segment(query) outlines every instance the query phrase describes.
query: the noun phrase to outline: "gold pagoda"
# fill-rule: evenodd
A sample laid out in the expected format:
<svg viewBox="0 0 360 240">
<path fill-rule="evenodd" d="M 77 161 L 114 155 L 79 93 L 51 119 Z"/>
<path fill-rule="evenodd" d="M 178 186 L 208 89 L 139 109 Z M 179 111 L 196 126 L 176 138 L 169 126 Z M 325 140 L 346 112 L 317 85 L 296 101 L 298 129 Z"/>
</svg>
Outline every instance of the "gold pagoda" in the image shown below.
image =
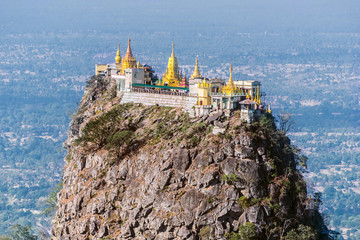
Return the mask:
<svg viewBox="0 0 360 240">
<path fill-rule="evenodd" d="M 121 45 L 118 45 L 118 48 L 117 53 L 115 58 L 115 62 L 116 64 L 120 64 L 121 62 L 120 46 Z"/>
<path fill-rule="evenodd" d="M 125 71 L 125 69 L 130 68 L 135 68 L 136 66 L 136 59 L 133 55 L 131 50 L 131 46 L 130 45 L 131 40 L 129 37 L 128 43 L 128 47 L 125 55 L 123 59 L 122 60 L 121 75 L 124 75 Z"/>
<path fill-rule="evenodd" d="M 159 82 L 159 85 L 174 87 L 179 87 L 180 81 L 181 83 L 181 79 L 179 76 L 178 62 L 174 52 L 174 42 L 172 45 L 172 53 L 168 61 L 168 65 L 165 73 L 164 73 L 162 81 Z"/>
<path fill-rule="evenodd" d="M 196 58 L 196 63 L 195 68 L 193 74 L 192 74 L 190 79 L 194 79 L 201 78 L 199 79 L 203 78 L 201 74 L 200 73 L 198 63 L 198 58 Z"/>
<path fill-rule="evenodd" d="M 240 91 L 239 87 L 236 86 L 233 81 L 232 76 L 232 72 L 233 68 L 232 67 L 232 62 L 231 65 L 229 69 L 230 71 L 230 76 L 228 82 L 226 86 L 222 87 L 221 92 L 227 95 L 232 95 L 239 92 Z"/>
</svg>

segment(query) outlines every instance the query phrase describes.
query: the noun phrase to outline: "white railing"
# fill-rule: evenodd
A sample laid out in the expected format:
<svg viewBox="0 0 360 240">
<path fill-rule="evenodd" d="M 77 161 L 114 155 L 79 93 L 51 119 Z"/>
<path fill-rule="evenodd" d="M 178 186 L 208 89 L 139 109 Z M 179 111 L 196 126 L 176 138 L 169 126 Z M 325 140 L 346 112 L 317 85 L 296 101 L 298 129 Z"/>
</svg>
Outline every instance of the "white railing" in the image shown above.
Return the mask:
<svg viewBox="0 0 360 240">
<path fill-rule="evenodd" d="M 166 90 L 158 90 L 142 88 L 134 88 L 134 87 L 130 89 L 132 90 L 130 91 L 135 92 L 143 93 L 160 94 L 166 95 L 183 96 L 189 96 L 189 93 L 182 92 L 178 92 Z"/>
</svg>

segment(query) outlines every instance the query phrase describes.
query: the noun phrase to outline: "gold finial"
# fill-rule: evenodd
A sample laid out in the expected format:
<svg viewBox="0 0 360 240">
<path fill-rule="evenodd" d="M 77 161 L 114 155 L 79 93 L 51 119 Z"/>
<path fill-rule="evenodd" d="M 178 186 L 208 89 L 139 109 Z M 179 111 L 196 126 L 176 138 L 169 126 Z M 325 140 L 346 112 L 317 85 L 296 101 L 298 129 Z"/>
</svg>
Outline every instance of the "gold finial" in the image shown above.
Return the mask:
<svg viewBox="0 0 360 240">
<path fill-rule="evenodd" d="M 117 54 L 115 58 L 115 61 L 118 65 L 121 61 L 120 50 L 120 46 L 118 43 L 118 47 Z"/>
<path fill-rule="evenodd" d="M 172 44 L 172 52 L 171 57 L 174 57 L 175 56 L 174 51 L 174 41 Z"/>
<path fill-rule="evenodd" d="M 232 61 L 229 69 L 230 71 L 229 85 L 230 84 L 234 83 L 233 82 L 232 75 L 233 66 L 232 68 Z"/>
<path fill-rule="evenodd" d="M 133 56 L 130 43 L 131 41 L 130 37 L 128 40 L 128 46 L 127 51 L 125 55 L 124 59 L 129 59 L 129 61 L 132 57 L 133 59 Z"/>
<path fill-rule="evenodd" d="M 271 114 L 272 113 L 271 106 L 269 103 L 268 113 Z"/>
<path fill-rule="evenodd" d="M 137 68 L 141 68 L 143 66 L 140 64 L 140 60 L 138 60 L 137 67 Z"/>
</svg>

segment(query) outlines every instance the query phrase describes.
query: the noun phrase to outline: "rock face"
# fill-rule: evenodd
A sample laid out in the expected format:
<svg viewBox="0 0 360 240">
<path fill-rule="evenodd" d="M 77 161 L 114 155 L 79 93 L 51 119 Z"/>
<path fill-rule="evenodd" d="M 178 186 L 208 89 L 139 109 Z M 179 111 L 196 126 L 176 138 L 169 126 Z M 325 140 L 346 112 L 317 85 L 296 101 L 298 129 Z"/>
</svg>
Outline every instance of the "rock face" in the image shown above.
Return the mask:
<svg viewBox="0 0 360 240">
<path fill-rule="evenodd" d="M 227 234 L 237 231 L 240 225 L 250 222 L 255 226 L 257 239 L 278 239 L 297 224 L 305 222 L 308 214 L 305 208 L 306 196 L 306 186 L 296 168 L 293 152 L 284 149 L 291 148 L 289 139 L 265 123 L 251 126 L 242 123 L 238 115 L 227 118 L 221 113 L 216 113 L 197 119 L 192 119 L 180 110 L 175 108 L 148 107 L 132 104 L 118 105 L 119 100 L 113 95 L 114 83 L 108 79 L 92 79 L 87 88 L 78 112 L 71 124 L 68 138 L 64 145 L 69 151 L 63 173 L 63 189 L 58 195 L 58 208 L 54 218 L 52 231 L 53 239 L 202 239 L 226 239 Z M 211 132 L 214 125 L 226 128 L 225 133 L 215 135 Z M 288 220 L 286 227 L 281 227 Z"/>
</svg>

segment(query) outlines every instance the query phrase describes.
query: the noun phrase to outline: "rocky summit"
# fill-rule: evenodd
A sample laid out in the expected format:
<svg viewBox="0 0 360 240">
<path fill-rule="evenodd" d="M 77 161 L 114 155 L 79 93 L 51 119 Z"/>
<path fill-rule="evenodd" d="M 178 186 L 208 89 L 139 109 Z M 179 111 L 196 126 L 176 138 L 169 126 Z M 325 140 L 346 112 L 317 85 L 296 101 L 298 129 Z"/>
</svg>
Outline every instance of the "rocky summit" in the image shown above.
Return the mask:
<svg viewBox="0 0 360 240">
<path fill-rule="evenodd" d="M 88 82 L 83 98 L 70 126 L 69 136 L 64 145 L 68 151 L 65 161 L 63 176 L 63 188 L 58 194 L 58 206 L 52 225 L 52 239 L 59 239 L 216 239 L 299 239 L 290 237 L 307 234 L 305 239 L 319 239 L 325 227 L 317 210 L 317 200 L 307 198 L 306 184 L 296 167 L 301 160 L 296 148 L 290 144 L 290 140 L 275 126 L 273 117 L 269 114 L 250 124 L 241 121 L 239 112 L 235 112 L 230 116 L 226 116 L 220 111 L 196 118 L 190 118 L 188 114 L 177 108 L 163 107 L 129 103 L 119 104 L 121 96 L 116 96 L 115 82 L 107 77 L 93 77 Z"/>
</svg>

